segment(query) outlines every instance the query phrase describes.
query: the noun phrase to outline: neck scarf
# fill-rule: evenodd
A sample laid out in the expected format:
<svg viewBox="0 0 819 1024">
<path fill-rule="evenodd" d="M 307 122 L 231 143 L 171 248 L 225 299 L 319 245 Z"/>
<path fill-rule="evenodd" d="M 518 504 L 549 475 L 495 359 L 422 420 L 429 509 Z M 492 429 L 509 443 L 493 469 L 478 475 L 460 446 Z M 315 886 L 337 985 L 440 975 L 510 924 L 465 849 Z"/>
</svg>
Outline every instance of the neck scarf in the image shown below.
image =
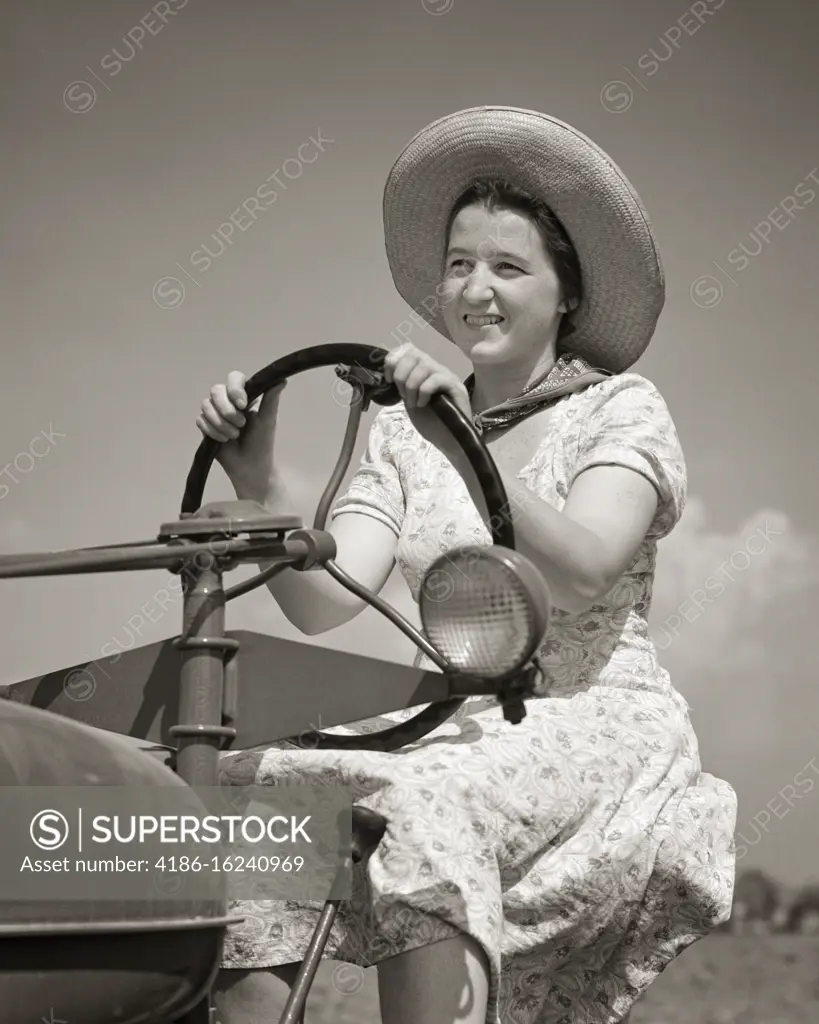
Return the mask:
<svg viewBox="0 0 819 1024">
<path fill-rule="evenodd" d="M 512 422 L 523 419 L 568 394 L 580 391 L 613 375 L 610 371 L 593 367 L 583 358 L 567 351 L 559 357 L 552 369 L 530 384 L 518 395 L 473 416 L 474 426 L 479 434 L 505 426 Z M 474 389 L 474 373 L 464 382 L 471 399 Z"/>
</svg>

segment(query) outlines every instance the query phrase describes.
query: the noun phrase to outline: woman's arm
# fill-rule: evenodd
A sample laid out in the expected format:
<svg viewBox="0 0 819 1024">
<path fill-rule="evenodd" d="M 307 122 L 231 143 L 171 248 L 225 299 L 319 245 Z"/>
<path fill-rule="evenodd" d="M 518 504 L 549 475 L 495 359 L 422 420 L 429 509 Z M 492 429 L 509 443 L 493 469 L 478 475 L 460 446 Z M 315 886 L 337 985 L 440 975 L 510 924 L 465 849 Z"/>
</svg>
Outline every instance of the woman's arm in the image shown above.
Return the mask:
<svg viewBox="0 0 819 1024">
<path fill-rule="evenodd" d="M 516 530 L 516 547 L 540 569 L 549 586 L 556 607 L 576 614 L 587 610 L 609 591 L 633 560 L 658 511 L 664 468 L 658 478 L 656 466 L 674 463 L 677 509 L 684 498 L 684 469 L 673 425 L 664 403 L 651 383 L 634 375 L 620 375 L 596 387 L 595 400 L 602 403 L 593 416 L 578 452 L 574 481 L 561 512 L 521 485 L 511 467 L 496 459 L 510 504 L 506 513 Z M 409 343 L 400 346 L 385 359 L 385 378 L 394 382 L 405 402 L 406 412 L 418 432 L 444 453 L 466 482 L 473 502 L 489 527 L 488 511 L 470 463 L 428 404 L 433 394 L 444 391 L 468 419 L 473 415 L 465 385 L 448 369 Z M 656 478 L 654 484 L 640 469 L 644 468 Z"/>
<path fill-rule="evenodd" d="M 350 592 L 325 572 L 303 572 L 287 568 L 265 584 L 287 619 L 304 634 L 311 636 L 326 632 L 350 621 L 369 605 Z M 376 594 L 382 590 L 393 569 L 397 538 L 394 532 L 382 522 L 368 515 L 351 511 L 336 517 L 327 528 L 334 538 L 337 546 L 336 564 L 355 580 Z M 262 493 L 248 488 L 237 487 L 237 497 L 255 500 L 274 513 L 294 514 L 295 508 L 286 485 L 280 475 Z M 272 563 L 264 562 L 258 567 L 263 570 Z"/>
<path fill-rule="evenodd" d="M 658 493 L 650 481 L 636 471 L 620 466 L 595 466 L 582 472 L 571 487 L 563 510 L 559 511 L 524 486 L 501 462 L 498 467 L 509 501 L 507 514 L 515 529 L 517 549 L 540 569 L 549 586 L 552 600 L 557 607 L 571 613 L 585 612 L 610 590 L 632 562 L 654 518 L 658 503 Z M 460 451 L 449 450 L 446 456 L 466 480 L 472 499 L 488 526 L 489 517 L 482 493 L 469 463 Z"/>
</svg>

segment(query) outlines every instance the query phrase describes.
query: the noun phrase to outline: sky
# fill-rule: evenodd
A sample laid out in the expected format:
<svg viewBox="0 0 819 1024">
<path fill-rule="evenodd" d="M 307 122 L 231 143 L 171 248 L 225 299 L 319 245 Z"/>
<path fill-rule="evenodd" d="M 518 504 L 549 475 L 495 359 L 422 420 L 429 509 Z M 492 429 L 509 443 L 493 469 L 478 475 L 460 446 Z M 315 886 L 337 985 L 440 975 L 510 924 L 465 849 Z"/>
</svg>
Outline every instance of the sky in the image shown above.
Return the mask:
<svg viewBox="0 0 819 1024">
<path fill-rule="evenodd" d="M 289 351 L 336 340 L 392 347 L 407 312 L 391 281 L 382 243 L 381 194 L 391 164 L 418 129 L 449 112 L 481 104 L 506 104 L 555 114 L 593 138 L 626 172 L 649 210 L 667 274 L 667 303 L 650 349 L 634 369 L 658 385 L 678 426 L 689 468 L 689 502 L 681 523 L 660 547 L 651 625 L 663 663 L 692 708 L 704 769 L 729 780 L 739 794 L 738 832 L 746 839 L 742 867 L 761 866 L 790 886 L 818 878 L 819 786 L 794 789 L 794 780 L 819 776 L 816 621 L 819 608 L 818 480 L 811 467 L 817 434 L 819 189 L 816 50 L 819 10 L 811 0 L 620 1 L 546 5 L 539 0 L 312 0 L 228 5 L 211 0 L 170 0 L 166 3 L 34 0 L 4 7 L 1 68 L 4 153 L 2 303 L 5 323 L 0 387 L 0 551 L 14 553 L 148 539 L 177 514 L 185 477 L 200 438 L 195 423 L 202 397 L 234 367 L 251 373 Z M 162 571 L 0 582 L 4 684 L 98 657 L 106 643 L 132 644 L 126 624 L 168 581 Z M 279 449 L 300 513 L 308 521 L 334 464 L 345 416 L 330 370 L 292 380 L 281 403 Z M 409 663 L 415 649 L 371 609 L 344 628 L 303 641 Z M 300 639 L 263 589 L 228 606 L 228 626 Z M 409 339 L 466 377 L 464 358 L 431 330 L 414 328 Z M 213 234 L 264 185 L 268 204 L 224 241 Z M 138 638 L 147 644 L 179 633 L 182 605 L 177 602 Z M 400 577 L 391 579 L 385 597 L 407 614 L 415 615 Z M 230 485 L 216 468 L 205 499 L 230 498 Z"/>
</svg>

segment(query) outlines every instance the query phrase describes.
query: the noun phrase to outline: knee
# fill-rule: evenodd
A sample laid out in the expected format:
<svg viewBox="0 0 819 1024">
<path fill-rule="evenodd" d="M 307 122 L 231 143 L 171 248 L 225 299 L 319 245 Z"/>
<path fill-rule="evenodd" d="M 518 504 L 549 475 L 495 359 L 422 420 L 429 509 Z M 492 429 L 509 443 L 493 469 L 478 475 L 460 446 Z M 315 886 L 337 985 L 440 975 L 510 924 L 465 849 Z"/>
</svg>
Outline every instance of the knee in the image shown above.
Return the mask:
<svg viewBox="0 0 819 1024">
<path fill-rule="evenodd" d="M 278 1019 L 271 1014 L 281 1013 L 299 967 L 298 962 L 277 967 L 253 969 L 221 969 L 212 989 L 218 1024 L 269 1024 L 270 1019 Z"/>
<path fill-rule="evenodd" d="M 216 1010 L 218 1024 L 234 1024 L 247 1019 L 247 1012 L 250 1006 L 260 1001 L 259 982 L 255 976 L 263 972 L 233 969 L 221 969 L 218 974 L 212 988 L 212 997 Z"/>
</svg>

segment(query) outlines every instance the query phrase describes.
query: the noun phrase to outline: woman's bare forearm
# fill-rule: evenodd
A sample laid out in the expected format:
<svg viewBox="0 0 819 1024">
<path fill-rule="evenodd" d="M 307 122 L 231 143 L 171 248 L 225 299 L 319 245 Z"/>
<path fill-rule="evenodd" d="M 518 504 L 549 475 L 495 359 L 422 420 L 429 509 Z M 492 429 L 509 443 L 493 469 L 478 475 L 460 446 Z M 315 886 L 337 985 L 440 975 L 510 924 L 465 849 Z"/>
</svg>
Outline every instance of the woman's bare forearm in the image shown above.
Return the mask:
<svg viewBox="0 0 819 1024">
<path fill-rule="evenodd" d="M 324 572 L 304 572 L 287 568 L 266 582 L 267 588 L 289 622 L 306 635 L 318 635 L 352 620 L 366 605 Z M 235 484 L 237 498 L 254 500 L 274 514 L 300 514 L 291 498 L 285 481 L 278 475 L 264 486 Z M 264 570 L 275 563 L 259 562 L 259 570 Z"/>
</svg>

